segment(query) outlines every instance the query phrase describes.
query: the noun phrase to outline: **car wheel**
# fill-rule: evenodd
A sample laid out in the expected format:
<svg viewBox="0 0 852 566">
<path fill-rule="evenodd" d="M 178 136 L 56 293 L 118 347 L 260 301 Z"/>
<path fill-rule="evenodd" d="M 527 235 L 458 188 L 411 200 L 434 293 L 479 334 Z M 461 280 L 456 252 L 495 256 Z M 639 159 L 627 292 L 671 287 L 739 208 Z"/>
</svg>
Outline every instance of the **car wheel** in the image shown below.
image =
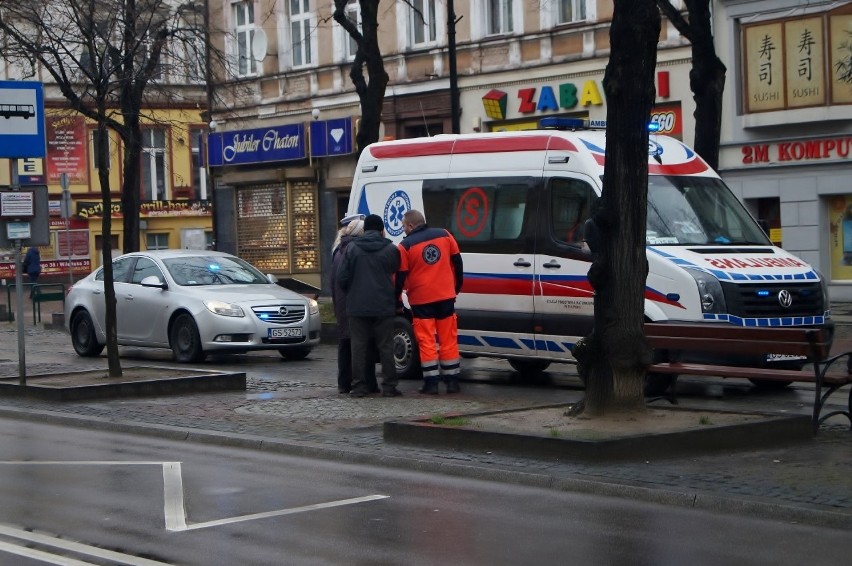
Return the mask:
<svg viewBox="0 0 852 566">
<path fill-rule="evenodd" d="M 512 368 L 521 375 L 524 379 L 536 382 L 542 381 L 542 373 L 550 366 L 551 362 L 547 360 L 523 359 L 510 359 L 509 363 Z"/>
<path fill-rule="evenodd" d="M 202 349 L 200 337 L 197 326 L 192 317 L 188 314 L 184 313 L 179 315 L 175 320 L 172 327 L 170 335 L 171 347 L 176 361 L 180 362 L 189 363 L 198 362 L 204 359 L 205 356 Z"/>
<path fill-rule="evenodd" d="M 674 382 L 677 376 L 672 374 L 654 373 L 647 373 L 645 377 L 644 390 L 644 395 L 647 397 L 664 397 Z"/>
<path fill-rule="evenodd" d="M 792 381 L 782 381 L 763 379 L 749 379 L 755 387 L 761 389 L 765 391 L 780 390 L 785 388 L 791 385 Z"/>
<path fill-rule="evenodd" d="M 419 352 L 411 323 L 403 317 L 397 316 L 394 322 L 393 349 L 394 360 L 398 379 L 422 379 L 422 374 L 420 365 Z"/>
<path fill-rule="evenodd" d="M 311 352 L 313 350 L 310 348 L 301 347 L 297 348 L 290 348 L 282 349 L 278 350 L 280 355 L 285 359 L 289 361 L 297 361 L 305 359 Z"/>
<path fill-rule="evenodd" d="M 90 316 L 87 312 L 83 311 L 74 315 L 70 326 L 72 342 L 75 352 L 82 357 L 96 357 L 103 351 L 104 345 L 98 344 L 93 322 Z"/>
</svg>

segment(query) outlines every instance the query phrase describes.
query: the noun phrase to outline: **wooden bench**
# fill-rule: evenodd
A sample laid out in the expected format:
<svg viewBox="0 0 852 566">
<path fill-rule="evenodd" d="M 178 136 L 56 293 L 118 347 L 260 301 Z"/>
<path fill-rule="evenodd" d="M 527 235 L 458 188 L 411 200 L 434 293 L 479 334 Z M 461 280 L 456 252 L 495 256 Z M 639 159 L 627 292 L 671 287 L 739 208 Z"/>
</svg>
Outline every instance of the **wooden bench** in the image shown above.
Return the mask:
<svg viewBox="0 0 852 566">
<path fill-rule="evenodd" d="M 700 323 L 646 323 L 644 327 L 647 340 L 654 351 L 663 351 L 665 355 L 654 357 L 667 359 L 650 365 L 648 373 L 745 378 L 773 382 L 800 382 L 813 383 L 815 387 L 812 422 L 814 434 L 825 420 L 836 415 L 845 415 L 852 429 L 852 387 L 849 396 L 846 410 L 836 410 L 821 414 L 827 400 L 835 391 L 852 382 L 852 376 L 844 365 L 841 372 L 827 373 L 838 359 L 850 357 L 852 351 L 830 356 L 830 330 L 809 328 L 783 327 L 741 327 L 724 324 Z M 748 355 L 764 357 L 768 354 L 776 354 L 806 357 L 806 363 L 813 365 L 813 371 L 775 368 L 745 367 L 680 362 L 680 352 L 693 352 Z M 671 386 L 671 400 L 674 401 L 675 382 Z"/>
<path fill-rule="evenodd" d="M 52 301 L 62 301 L 64 304 L 65 296 L 65 284 L 34 284 L 32 288 L 33 316 L 34 324 L 41 322 L 41 303 Z"/>
</svg>

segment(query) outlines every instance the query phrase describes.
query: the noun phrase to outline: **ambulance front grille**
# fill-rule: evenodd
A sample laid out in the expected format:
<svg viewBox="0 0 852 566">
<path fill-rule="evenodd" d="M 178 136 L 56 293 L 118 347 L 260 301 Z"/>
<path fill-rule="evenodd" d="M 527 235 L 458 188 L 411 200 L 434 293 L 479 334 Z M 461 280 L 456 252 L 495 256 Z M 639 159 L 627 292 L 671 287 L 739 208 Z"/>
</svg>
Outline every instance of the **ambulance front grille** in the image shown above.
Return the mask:
<svg viewBox="0 0 852 566">
<path fill-rule="evenodd" d="M 825 309 L 823 302 L 822 291 L 819 283 L 776 283 L 742 284 L 722 282 L 728 314 L 747 318 L 806 316 L 822 316 Z M 778 297 L 784 289 L 790 294 L 791 300 L 789 307 L 783 307 Z"/>
</svg>

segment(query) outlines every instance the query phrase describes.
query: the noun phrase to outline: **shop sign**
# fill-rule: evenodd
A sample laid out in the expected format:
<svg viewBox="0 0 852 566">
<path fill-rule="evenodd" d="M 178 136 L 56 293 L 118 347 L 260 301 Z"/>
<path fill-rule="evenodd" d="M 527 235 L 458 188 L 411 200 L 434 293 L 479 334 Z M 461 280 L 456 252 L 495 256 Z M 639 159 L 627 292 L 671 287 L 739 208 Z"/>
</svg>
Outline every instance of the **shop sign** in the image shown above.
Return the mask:
<svg viewBox="0 0 852 566">
<path fill-rule="evenodd" d="M 48 116 L 46 120 L 47 138 L 47 175 L 49 183 L 58 184 L 62 173 L 66 173 L 71 183 L 78 184 L 88 184 L 88 170 L 86 156 L 86 132 L 85 121 L 82 116 Z"/>
<path fill-rule="evenodd" d="M 820 162 L 834 162 L 848 159 L 852 148 L 852 137 L 844 136 L 824 139 L 744 145 L 741 149 L 741 161 L 743 165 L 779 164 L 784 163 L 794 164 Z"/>
<path fill-rule="evenodd" d="M 574 83 L 562 83 L 555 89 L 550 85 L 545 85 L 540 88 L 532 87 L 519 89 L 515 97 L 519 100 L 517 110 L 521 114 L 529 114 L 537 112 L 568 110 L 581 106 L 583 107 L 603 105 L 603 98 L 595 80 L 586 80 L 579 87 Z M 498 89 L 491 89 L 482 99 L 485 112 L 488 117 L 497 120 L 505 120 L 507 116 L 507 103 L 509 94 Z"/>
<path fill-rule="evenodd" d="M 212 205 L 210 201 L 200 200 L 183 200 L 177 201 L 157 200 L 155 201 L 143 201 L 140 205 L 140 217 L 175 217 L 198 216 L 210 216 L 212 212 Z M 76 216 L 83 219 L 102 218 L 104 209 L 102 202 L 84 201 L 76 201 Z M 118 217 L 122 216 L 122 205 L 119 201 L 111 203 L 111 217 Z"/>
<path fill-rule="evenodd" d="M 352 124 L 351 117 L 339 119 L 316 121 L 310 123 L 310 144 L 312 157 L 325 157 L 351 154 L 353 150 Z"/>
<path fill-rule="evenodd" d="M 210 134 L 208 138 L 208 151 L 209 165 L 215 167 L 296 160 L 306 158 L 305 131 L 304 124 L 299 123 L 273 127 L 215 133 Z"/>
<path fill-rule="evenodd" d="M 55 259 L 51 260 L 42 260 L 41 265 L 42 269 L 41 276 L 56 276 L 68 274 L 69 262 L 67 259 Z M 87 274 L 92 271 L 91 262 L 89 258 L 83 259 L 72 259 L 70 263 L 72 269 L 74 273 Z M 14 262 L 0 262 L 0 279 L 14 279 L 15 275 Z"/>
</svg>

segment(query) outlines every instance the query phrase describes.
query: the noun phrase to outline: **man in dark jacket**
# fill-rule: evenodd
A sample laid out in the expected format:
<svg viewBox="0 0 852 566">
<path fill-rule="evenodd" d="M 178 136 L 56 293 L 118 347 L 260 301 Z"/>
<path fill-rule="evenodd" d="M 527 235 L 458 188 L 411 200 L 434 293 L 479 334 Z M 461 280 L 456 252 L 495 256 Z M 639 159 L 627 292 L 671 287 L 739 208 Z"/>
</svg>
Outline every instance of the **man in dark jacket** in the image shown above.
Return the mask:
<svg viewBox="0 0 852 566">
<path fill-rule="evenodd" d="M 332 292 L 332 298 L 337 326 L 338 386 L 339 394 L 349 394 L 352 386 L 352 355 L 348 317 L 346 313 L 346 294 L 341 287 L 337 277 L 337 273 L 343 260 L 345 249 L 356 237 L 360 237 L 363 233 L 363 227 L 364 215 L 348 215 L 341 220 L 341 225 L 332 248 L 332 265 L 331 270 Z M 367 387 L 370 392 L 379 392 L 375 372 L 375 362 L 371 356 L 366 366 L 366 375 Z M 370 347 L 371 354 L 375 347 Z"/>
<path fill-rule="evenodd" d="M 393 334 L 396 303 L 394 276 L 400 265 L 400 256 L 397 247 L 384 237 L 384 222 L 378 215 L 368 215 L 364 221 L 364 235 L 353 240 L 347 247 L 336 277 L 347 296 L 346 307 L 349 323 L 352 357 L 352 389 L 350 395 L 354 397 L 363 397 L 369 392 L 366 380 L 366 366 L 369 361 L 369 345 L 372 338 L 378 349 L 383 372 L 382 395 L 390 397 L 401 395 L 398 389 L 393 352 Z"/>
</svg>

